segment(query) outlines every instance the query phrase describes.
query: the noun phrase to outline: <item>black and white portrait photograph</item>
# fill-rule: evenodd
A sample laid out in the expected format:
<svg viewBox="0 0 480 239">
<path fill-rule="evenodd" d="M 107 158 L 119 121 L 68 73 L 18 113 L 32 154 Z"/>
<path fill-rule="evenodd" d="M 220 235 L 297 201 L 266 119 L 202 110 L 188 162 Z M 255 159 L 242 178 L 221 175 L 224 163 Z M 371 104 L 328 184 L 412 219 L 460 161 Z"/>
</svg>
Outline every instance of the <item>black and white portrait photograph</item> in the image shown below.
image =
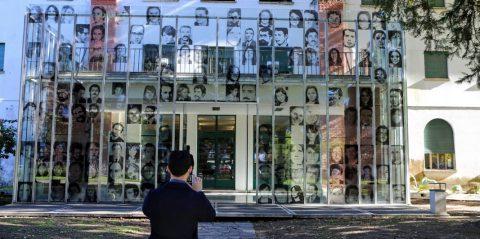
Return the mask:
<svg viewBox="0 0 480 239">
<path fill-rule="evenodd" d="M 287 47 L 289 46 L 288 41 L 288 28 L 275 28 L 274 36 L 275 46 L 278 47 Z"/>
<path fill-rule="evenodd" d="M 385 49 L 386 43 L 386 35 L 384 31 L 382 30 L 375 30 L 373 34 L 373 36 L 374 46 L 379 49 Z"/>
<path fill-rule="evenodd" d="M 149 25 L 158 25 L 160 24 L 161 12 L 159 7 L 154 6 L 150 6 L 147 8 L 146 15 L 146 24 Z"/>
<path fill-rule="evenodd" d="M 154 44 L 144 44 L 143 47 L 143 63 L 144 71 L 149 72 L 156 71 L 157 67 L 157 62 L 159 58 L 159 50 L 158 45 Z"/>
<path fill-rule="evenodd" d="M 355 30 L 353 29 L 344 29 L 343 32 L 343 41 L 344 47 L 348 48 L 352 48 L 355 47 L 356 36 L 355 35 Z"/>
<path fill-rule="evenodd" d="M 310 164 L 306 166 L 306 171 L 305 176 L 307 183 L 311 183 L 316 184 L 320 181 L 320 165 L 316 164 Z"/>
<path fill-rule="evenodd" d="M 364 107 L 360 109 L 360 123 L 361 127 L 370 127 L 372 124 L 372 109 L 368 107 Z"/>
<path fill-rule="evenodd" d="M 386 71 L 382 68 L 376 68 L 374 71 L 374 77 L 375 79 L 378 83 L 383 84 L 385 83 L 387 79 L 387 75 Z"/>
<path fill-rule="evenodd" d="M 72 112 L 73 122 L 76 123 L 85 123 L 87 118 L 87 113 L 84 104 L 81 104 L 77 103 L 79 104 L 74 104 L 72 107 Z"/>
<path fill-rule="evenodd" d="M 393 108 L 399 108 L 402 104 L 402 90 L 400 89 L 391 89 L 390 92 L 390 107 Z"/>
<path fill-rule="evenodd" d="M 342 57 L 338 49 L 336 48 L 331 48 L 328 55 L 329 61 L 329 66 L 342 66 Z"/>
<path fill-rule="evenodd" d="M 395 109 L 391 109 L 391 126 L 394 127 L 401 127 L 403 124 L 403 119 L 402 110 L 398 108 L 393 108 Z"/>
<path fill-rule="evenodd" d="M 336 185 L 340 185 L 344 184 L 344 165 L 342 164 L 331 164 L 330 167 L 330 184 Z"/>
<path fill-rule="evenodd" d="M 28 21 L 30 23 L 40 23 L 42 22 L 43 10 L 41 6 L 35 5 L 33 6 L 31 6 L 29 10 L 30 15 Z"/>
<path fill-rule="evenodd" d="M 318 32 L 317 30 L 313 28 L 310 28 L 306 30 L 305 35 L 305 47 L 307 48 L 318 49 L 319 45 L 319 41 Z"/>
<path fill-rule="evenodd" d="M 271 29 L 273 25 L 273 16 L 270 10 L 265 9 L 261 11 L 260 10 L 259 17 L 259 28 L 267 28 Z"/>
<path fill-rule="evenodd" d="M 69 5 L 66 5 L 62 7 L 61 14 L 62 14 L 61 21 L 62 24 L 72 24 L 73 22 L 74 16 L 72 15 L 76 12 L 75 11 L 73 7 Z"/>
<path fill-rule="evenodd" d="M 177 96 L 176 100 L 179 101 L 191 101 L 190 92 L 190 90 L 187 84 L 179 84 L 177 88 Z"/>
<path fill-rule="evenodd" d="M 319 134 L 319 130 L 317 125 L 306 125 L 306 139 L 307 145 L 315 145 L 319 143 L 320 141 Z"/>
<path fill-rule="evenodd" d="M 142 44 L 142 41 L 144 36 L 144 32 L 145 30 L 143 25 L 132 25 L 130 28 L 130 44 Z"/>
<path fill-rule="evenodd" d="M 242 73 L 248 74 L 252 74 L 256 73 L 256 61 L 257 63 L 256 48 L 253 46 L 247 46 L 243 48 L 242 54 L 241 68 L 240 71 Z"/>
<path fill-rule="evenodd" d="M 241 101 L 246 102 L 252 102 L 256 101 L 256 85 L 251 84 L 241 85 Z"/>
<path fill-rule="evenodd" d="M 87 111 L 88 121 L 90 123 L 97 122 L 96 119 L 100 112 L 100 106 L 97 104 L 93 103 L 88 105 L 88 113 Z"/>
<path fill-rule="evenodd" d="M 256 48 L 255 33 L 254 29 L 252 28 L 247 28 L 246 30 L 245 28 L 244 37 L 242 42 L 242 46 L 244 47 L 245 50 L 247 47 L 253 47 L 254 50 Z"/>
<path fill-rule="evenodd" d="M 124 142 L 124 134 L 123 136 L 124 129 L 124 125 L 121 123 L 114 123 L 110 132 L 110 142 Z"/>
<path fill-rule="evenodd" d="M 402 46 L 402 35 L 401 31 L 388 31 L 388 39 L 390 48 L 396 49 L 400 49 Z"/>
<path fill-rule="evenodd" d="M 226 92 L 225 101 L 232 102 L 238 102 L 240 99 L 240 85 L 238 84 L 229 84 L 227 85 L 226 86 Z"/>
<path fill-rule="evenodd" d="M 118 82 L 113 82 L 112 85 L 112 92 L 111 92 L 114 97 L 115 97 L 117 102 L 123 102 L 125 101 L 126 91 L 126 83 Z"/>
<path fill-rule="evenodd" d="M 376 132 L 376 140 L 377 144 L 386 145 L 388 145 L 389 141 L 389 131 L 388 127 L 384 125 L 381 125 L 377 127 Z"/>
<path fill-rule="evenodd" d="M 227 28 L 227 32 L 226 39 L 227 45 L 232 46 L 239 46 L 241 42 L 241 28 L 239 27 L 229 27 Z"/>
<path fill-rule="evenodd" d="M 178 51 L 178 64 L 181 65 L 177 67 L 181 68 L 177 70 L 180 72 L 191 72 L 191 67 L 192 61 L 191 50 L 189 46 L 190 45 L 182 45 Z"/>
<path fill-rule="evenodd" d="M 307 157 L 306 162 L 307 166 L 309 164 L 319 164 L 320 160 L 320 149 L 318 145 L 307 145 L 306 150 L 306 155 Z"/>
<path fill-rule="evenodd" d="M 142 105 L 140 104 L 129 104 L 127 110 L 127 124 L 140 124 L 141 122 L 141 113 Z"/>
<path fill-rule="evenodd" d="M 105 19 L 107 12 L 104 6 L 93 6 L 92 11 L 92 18 L 91 25 L 93 26 L 100 25 L 104 25 L 105 23 Z"/>
<path fill-rule="evenodd" d="M 55 28 L 57 27 L 56 23 L 58 23 L 60 19 L 59 18 L 60 16 L 58 8 L 54 5 L 50 5 L 46 8 L 45 13 L 45 23 L 49 25 L 53 28 Z"/>
<path fill-rule="evenodd" d="M 60 180 L 52 180 L 51 187 L 51 200 L 57 202 L 59 202 L 64 201 L 65 195 L 65 184 L 60 183 Z"/>
<path fill-rule="evenodd" d="M 162 83 L 160 87 L 160 101 L 163 102 L 171 102 L 173 98 L 173 85 L 168 83 Z"/>
<path fill-rule="evenodd" d="M 397 202 L 404 202 L 405 200 L 405 193 L 406 195 L 405 189 L 405 185 L 399 184 L 394 184 L 393 187 L 393 193 L 394 201 Z"/>
<path fill-rule="evenodd" d="M 371 27 L 371 20 L 370 13 L 367 11 L 359 11 L 357 15 L 358 29 L 361 30 L 369 30 Z"/>
<path fill-rule="evenodd" d="M 167 26 L 163 26 L 161 31 L 162 37 L 161 35 L 162 44 L 167 45 L 174 45 L 175 43 L 176 32 L 175 28 L 169 25 L 165 25 Z"/>
<path fill-rule="evenodd" d="M 92 27 L 91 31 L 90 42 L 90 47 L 95 48 L 102 48 L 105 37 L 105 29 L 103 25 L 99 25 Z"/>
<path fill-rule="evenodd" d="M 289 53 L 289 66 L 292 67 L 293 67 L 293 72 L 294 74 L 298 74 L 300 72 L 299 68 L 303 66 L 303 49 L 300 47 L 292 47 Z"/>
<path fill-rule="evenodd" d="M 403 155 L 403 146 L 401 145 L 392 145 L 390 151 L 391 149 L 391 160 L 393 165 L 399 165 L 402 163 Z"/>
<path fill-rule="evenodd" d="M 310 85 L 306 87 L 305 98 L 306 104 L 319 104 L 319 96 L 318 91 L 316 87 L 317 86 Z"/>
<path fill-rule="evenodd" d="M 129 144 L 131 143 L 127 144 L 127 164 L 138 164 L 140 157 L 140 145 L 138 144 Z"/>
<path fill-rule="evenodd" d="M 142 181 L 151 182 L 153 182 L 155 174 L 155 166 L 149 161 L 143 166 L 141 171 Z"/>
<path fill-rule="evenodd" d="M 239 8 L 230 8 L 227 14 L 227 27 L 240 27 L 241 25 L 241 9 Z"/>
<path fill-rule="evenodd" d="M 372 108 L 373 104 L 372 92 L 370 88 L 361 88 L 360 91 L 360 107 Z"/>
<path fill-rule="evenodd" d="M 372 26 L 373 30 L 386 30 L 386 23 L 384 19 L 384 13 L 380 12 L 373 12 L 372 15 Z"/>
<path fill-rule="evenodd" d="M 297 106 L 294 106 L 290 107 L 290 125 L 293 126 L 299 126 L 303 125 L 304 121 L 304 116 L 303 107 Z"/>
<path fill-rule="evenodd" d="M 195 10 L 195 19 L 194 26 L 209 26 L 208 9 L 205 7 L 197 7 Z"/>
<path fill-rule="evenodd" d="M 289 13 L 289 28 L 303 28 L 303 16 L 301 10 L 296 9 L 292 9 Z"/>
<path fill-rule="evenodd" d="M 156 90 L 155 86 L 151 85 L 147 85 L 144 87 L 143 96 L 143 104 L 156 104 L 156 99 L 157 97 Z"/>
<path fill-rule="evenodd" d="M 343 104 L 342 100 L 343 94 L 343 90 L 340 88 L 336 87 L 332 87 L 328 89 L 328 101 L 329 99 L 328 105 L 331 107 L 335 107 L 342 106 Z"/>
<path fill-rule="evenodd" d="M 274 95 L 275 101 L 275 106 L 284 106 L 287 104 L 288 100 L 288 87 L 277 87 L 275 90 L 275 97 Z"/>
<path fill-rule="evenodd" d="M 140 190 L 138 185 L 136 184 L 126 184 L 125 187 L 125 200 L 128 201 L 136 201 L 140 199 Z"/>
<path fill-rule="evenodd" d="M 192 45 L 193 41 L 192 40 L 192 31 L 190 26 L 184 25 L 180 27 L 178 37 L 178 44 L 181 45 Z"/>
<path fill-rule="evenodd" d="M 127 61 L 127 47 L 122 43 L 118 44 L 114 47 L 114 52 L 113 63 L 126 63 Z"/>
<path fill-rule="evenodd" d="M 143 119 L 143 124 L 147 124 L 145 125 L 152 124 L 156 124 L 156 111 L 157 107 L 152 105 L 148 105 L 144 106 L 144 107 L 142 119 Z"/>
<path fill-rule="evenodd" d="M 300 204 L 304 203 L 304 193 L 301 186 L 299 185 L 295 185 L 290 188 L 290 203 L 295 204 Z"/>
<path fill-rule="evenodd" d="M 238 67 L 234 65 L 229 65 L 228 68 L 226 76 L 227 83 L 230 84 L 238 84 L 240 79 L 240 71 L 239 67 Z"/>
<path fill-rule="evenodd" d="M 272 38 L 273 32 L 271 28 L 267 27 L 260 27 L 259 30 L 258 36 L 259 40 L 258 39 L 259 46 L 271 46 L 272 44 Z"/>
<path fill-rule="evenodd" d="M 389 67 L 394 68 L 402 68 L 402 58 L 401 54 L 399 50 L 394 50 L 389 52 Z"/>
<path fill-rule="evenodd" d="M 313 48 L 307 48 L 305 51 L 305 66 L 319 66 L 320 62 L 318 61 L 321 59 L 319 59 L 317 50 Z"/>
<path fill-rule="evenodd" d="M 336 10 L 332 10 L 334 11 L 329 11 L 327 12 L 327 16 L 328 24 L 329 28 L 337 28 L 341 25 L 342 21 L 342 19 L 341 12 Z"/>
<path fill-rule="evenodd" d="M 206 98 L 207 90 L 204 84 L 198 84 L 193 87 L 192 101 L 203 101 L 207 100 Z"/>
<path fill-rule="evenodd" d="M 90 25 L 88 24 L 76 24 L 75 27 L 75 34 L 76 36 L 75 41 L 78 43 L 84 44 L 88 43 L 88 38 L 90 35 Z"/>
<path fill-rule="evenodd" d="M 101 91 L 100 86 L 96 84 L 92 84 L 89 88 L 89 98 L 87 99 L 87 103 L 91 104 L 93 103 L 97 104 L 101 104 L 102 100 L 100 97 L 100 93 Z"/>
<path fill-rule="evenodd" d="M 304 19 L 305 28 L 309 28 L 318 29 L 318 21 L 319 17 L 318 16 L 318 12 L 314 10 L 305 10 L 303 16 L 304 16 L 303 20 Z"/>
</svg>

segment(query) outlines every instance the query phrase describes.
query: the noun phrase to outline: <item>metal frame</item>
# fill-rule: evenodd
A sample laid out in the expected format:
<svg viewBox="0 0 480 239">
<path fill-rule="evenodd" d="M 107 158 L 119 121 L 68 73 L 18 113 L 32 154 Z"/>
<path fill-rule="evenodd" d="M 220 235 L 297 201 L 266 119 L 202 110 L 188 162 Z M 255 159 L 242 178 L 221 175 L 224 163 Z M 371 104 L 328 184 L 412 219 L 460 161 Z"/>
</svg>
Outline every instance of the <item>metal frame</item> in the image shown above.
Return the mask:
<svg viewBox="0 0 480 239">
<path fill-rule="evenodd" d="M 376 84 L 374 80 L 374 67 L 370 65 L 370 81 L 367 85 L 360 82 L 359 56 L 358 31 L 358 22 L 355 22 L 355 40 L 356 44 L 355 57 L 356 61 L 355 76 L 356 107 L 357 111 L 356 142 L 358 150 L 357 158 L 358 196 L 360 205 L 363 201 L 361 192 L 362 186 L 361 172 L 362 160 L 360 113 L 360 87 L 369 87 L 372 91 L 372 126 L 373 164 L 372 173 L 374 177 L 373 191 L 374 195 L 374 203 L 377 203 L 376 140 L 375 96 Z M 308 83 L 325 87 L 326 95 L 325 99 L 328 103 L 328 92 L 330 86 L 336 85 L 335 78 L 330 76 L 330 69 L 328 57 L 329 37 L 328 21 L 320 19 L 317 27 L 323 26 L 325 34 L 324 39 L 324 65 L 325 83 L 309 82 L 308 77 L 306 63 L 305 35 L 306 27 L 303 28 L 302 54 L 303 62 L 302 82 L 294 82 L 297 86 L 302 86 L 304 93 Z M 108 30 L 109 22 L 116 17 L 128 17 L 128 31 L 131 27 L 131 18 L 144 15 L 118 15 L 107 15 L 105 24 L 106 34 L 103 46 L 103 59 L 101 95 L 102 99 L 101 107 L 100 154 L 98 166 L 102 166 L 102 160 L 109 160 L 104 157 L 104 143 L 106 138 L 104 130 L 105 116 L 105 91 L 107 78 L 108 56 L 108 45 L 109 37 Z M 255 53 L 257 57 L 256 74 L 256 103 L 241 102 L 246 105 L 247 113 L 249 109 L 249 104 L 255 104 L 256 108 L 255 125 L 255 161 L 256 199 L 260 197 L 259 190 L 259 143 L 260 109 L 261 105 L 260 92 L 260 66 L 261 48 L 258 44 L 259 18 L 242 18 L 242 20 L 255 20 L 257 24 L 257 47 Z M 271 189 L 272 203 L 275 203 L 275 167 L 276 161 L 275 138 L 276 108 L 274 101 L 277 84 L 286 85 L 290 84 L 276 81 L 277 76 L 275 72 L 276 68 L 275 60 L 276 50 L 273 37 L 271 47 L 263 47 L 266 51 L 271 50 L 271 84 L 265 84 L 272 87 L 271 120 L 272 126 L 271 145 L 273 158 L 271 162 Z M 54 147 L 56 138 L 56 114 L 55 110 L 57 106 L 56 93 L 58 89 L 58 72 L 61 25 L 59 20 L 54 56 L 56 65 L 53 95 L 53 109 L 51 125 L 49 179 L 48 201 L 51 202 L 52 187 Z M 407 194 L 409 187 L 408 160 L 406 159 L 408 154 L 408 130 L 407 104 L 405 74 L 405 41 L 403 35 L 402 44 L 403 62 L 404 66 L 402 74 L 403 104 L 403 136 L 404 156 L 405 184 Z M 320 167 L 322 163 L 322 154 L 326 153 L 326 188 L 327 204 L 331 204 L 330 165 L 330 151 L 331 145 L 330 136 L 330 109 L 326 103 L 326 152 L 323 152 L 322 142 L 324 139 L 319 129 L 320 153 Z M 157 75 L 157 110 L 155 114 L 158 125 L 161 121 L 160 108 L 164 102 L 160 102 L 162 81 L 161 66 L 161 60 L 163 56 L 162 32 L 163 18 L 175 19 L 175 29 L 178 30 L 180 16 L 162 16 L 160 20 L 158 46 L 160 63 Z M 172 142 L 171 150 L 177 149 L 176 142 L 176 122 L 178 77 L 177 73 L 178 33 L 175 38 L 175 52 L 173 65 L 175 69 L 173 74 L 172 105 Z M 229 19 L 221 17 L 214 17 L 216 31 L 215 54 L 215 103 L 219 103 L 219 86 L 220 82 L 218 65 L 219 61 L 219 29 L 220 19 Z M 65 202 L 68 202 L 68 175 L 71 158 L 70 151 L 72 136 L 72 117 L 69 117 L 68 131 L 66 172 L 65 181 Z M 123 110 L 128 111 L 130 78 L 131 78 L 131 70 L 130 33 L 129 36 L 127 54 L 126 85 L 125 100 Z M 70 83 L 69 115 L 71 116 L 73 87 L 76 78 L 75 73 L 76 66 L 75 61 L 76 45 L 74 40 L 72 58 L 73 62 Z M 305 137 L 306 127 L 306 121 L 303 125 L 303 188 L 305 193 L 307 185 L 306 174 L 307 166 L 306 162 L 307 156 L 306 152 L 307 142 Z M 18 200 L 18 169 L 20 162 L 21 154 L 17 154 L 15 164 L 14 203 Z M 45 53 L 45 21 L 42 21 L 42 45 L 40 69 L 40 76 L 43 72 L 43 60 Z M 37 123 L 35 127 L 34 163 L 33 172 L 35 173 L 38 157 L 38 131 L 39 127 Z M 21 93 L 20 102 L 24 103 L 26 79 L 26 67 L 23 63 L 22 70 Z M 25 21 L 22 63 L 26 60 L 25 54 L 28 37 L 28 19 L 26 14 Z M 390 161 L 389 170 L 389 187 L 390 203 L 393 203 L 392 181 L 393 169 Z M 97 181 L 97 202 L 102 201 L 101 194 L 101 188 L 100 176 Z M 249 183 L 249 163 L 247 158 L 246 167 L 246 191 L 248 191 Z M 158 178 L 158 150 L 155 150 L 155 178 Z M 124 132 L 125 138 L 123 156 L 126 152 L 127 118 L 125 113 L 125 123 Z M 35 201 L 36 186 L 34 173 L 32 185 L 32 201 Z M 373 29 L 370 27 L 370 51 L 373 56 Z M 122 178 L 122 202 L 125 202 L 125 178 Z M 389 80 L 387 84 L 388 91 L 387 95 L 388 115 L 390 112 L 389 98 L 390 84 Z M 322 173 L 325 169 L 321 167 L 320 174 L 321 193 L 323 196 L 323 182 Z M 155 129 L 156 133 L 155 140 L 157 148 L 159 141 L 159 125 Z M 307 109 L 306 102 L 306 94 L 303 98 L 303 112 L 306 116 Z M 180 129 L 184 127 L 182 122 L 185 121 L 185 115 L 179 115 Z M 19 125 L 22 125 L 23 107 L 19 112 Z M 274 32 L 276 21 L 289 19 L 276 18 L 271 27 Z M 125 177 L 126 162 L 124 157 L 122 172 Z M 40 106 L 36 108 L 35 121 L 37 121 Z M 91 15 L 72 14 L 77 22 L 77 17 Z M 42 91 L 42 81 L 40 80 L 38 91 Z M 321 63 L 318 67 L 320 71 L 317 75 L 321 78 Z M 18 128 L 18 135 L 22 134 L 22 127 Z M 388 147 L 388 158 L 391 150 L 390 143 Z M 17 144 L 17 148 L 21 148 L 21 140 Z M 41 94 L 38 95 L 36 101 L 40 101 Z M 247 144 L 251 135 L 247 133 Z M 184 142 L 179 144 L 179 148 L 183 148 Z M 247 129 L 250 126 L 247 116 Z M 155 179 L 155 187 L 159 183 Z M 320 55 L 320 45 L 317 54 Z M 407 204 L 410 203 L 407 195 Z M 308 204 L 305 197 L 304 203 Z M 183 136 L 179 141 L 183 142 Z M 390 125 L 390 114 L 388 120 Z M 180 131 L 180 136 L 184 133 Z"/>
</svg>

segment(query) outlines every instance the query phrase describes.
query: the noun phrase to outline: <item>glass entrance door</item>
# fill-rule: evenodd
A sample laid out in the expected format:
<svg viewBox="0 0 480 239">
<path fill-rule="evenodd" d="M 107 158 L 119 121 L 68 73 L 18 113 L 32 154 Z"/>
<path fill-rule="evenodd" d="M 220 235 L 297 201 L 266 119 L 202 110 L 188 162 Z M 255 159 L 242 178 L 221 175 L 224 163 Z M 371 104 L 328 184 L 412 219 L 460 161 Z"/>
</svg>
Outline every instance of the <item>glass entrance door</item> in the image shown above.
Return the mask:
<svg viewBox="0 0 480 239">
<path fill-rule="evenodd" d="M 198 116 L 198 173 L 203 179 L 204 187 L 207 189 L 235 189 L 235 116 Z"/>
</svg>

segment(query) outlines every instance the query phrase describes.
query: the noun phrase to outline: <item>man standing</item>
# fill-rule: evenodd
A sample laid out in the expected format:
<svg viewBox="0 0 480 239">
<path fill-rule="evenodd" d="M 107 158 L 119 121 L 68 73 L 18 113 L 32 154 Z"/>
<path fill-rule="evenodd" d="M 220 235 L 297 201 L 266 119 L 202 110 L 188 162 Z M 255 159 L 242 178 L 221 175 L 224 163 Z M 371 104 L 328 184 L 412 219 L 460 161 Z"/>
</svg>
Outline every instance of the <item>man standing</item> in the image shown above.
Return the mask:
<svg viewBox="0 0 480 239">
<path fill-rule="evenodd" d="M 192 165 L 188 151 L 173 151 L 170 156 L 167 170 L 171 176 L 170 181 L 162 187 L 151 191 L 145 199 L 142 209 L 145 215 L 150 219 L 151 231 L 150 239 L 159 238 L 198 238 L 198 221 L 213 221 L 216 212 L 202 191 L 202 180 L 196 176 L 192 176 L 192 186 L 186 182 L 192 171 Z"/>
</svg>

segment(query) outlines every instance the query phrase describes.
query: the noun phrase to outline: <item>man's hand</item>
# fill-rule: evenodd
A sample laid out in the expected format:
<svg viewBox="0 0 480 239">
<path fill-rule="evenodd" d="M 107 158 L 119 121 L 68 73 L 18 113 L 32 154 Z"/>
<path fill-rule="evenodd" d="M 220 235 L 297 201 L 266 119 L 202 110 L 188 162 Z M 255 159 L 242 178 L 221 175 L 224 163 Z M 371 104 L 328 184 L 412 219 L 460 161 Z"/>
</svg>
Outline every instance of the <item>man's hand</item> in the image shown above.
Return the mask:
<svg viewBox="0 0 480 239">
<path fill-rule="evenodd" d="M 192 189 L 198 192 L 200 192 L 201 191 L 203 187 L 203 183 L 201 178 L 196 176 L 197 175 L 192 175 Z"/>
</svg>

